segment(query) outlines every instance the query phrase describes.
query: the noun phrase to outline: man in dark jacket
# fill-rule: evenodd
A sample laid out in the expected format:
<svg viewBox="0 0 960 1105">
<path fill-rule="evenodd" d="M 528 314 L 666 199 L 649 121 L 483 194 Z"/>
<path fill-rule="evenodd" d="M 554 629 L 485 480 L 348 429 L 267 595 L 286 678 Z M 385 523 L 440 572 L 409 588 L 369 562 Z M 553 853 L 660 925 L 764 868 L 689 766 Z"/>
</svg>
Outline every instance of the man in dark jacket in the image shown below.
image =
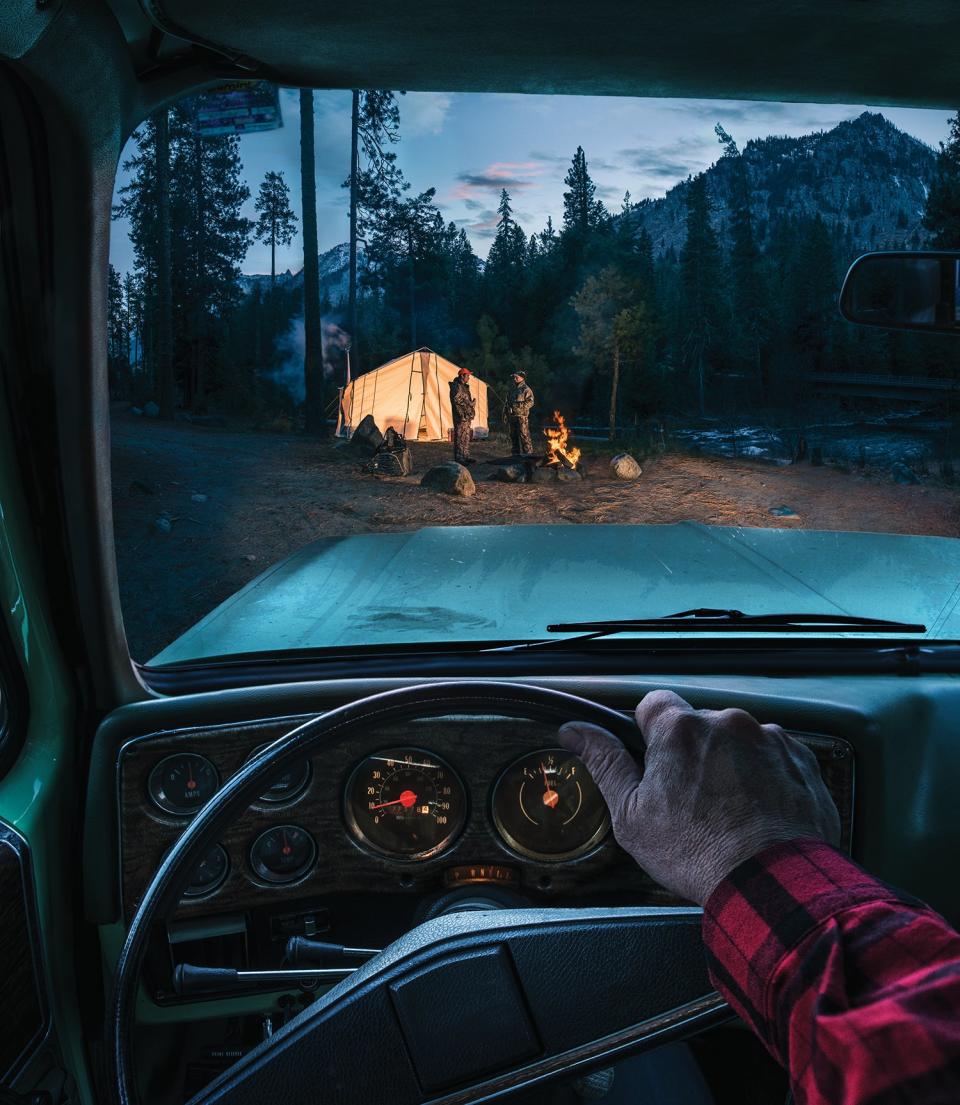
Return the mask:
<svg viewBox="0 0 960 1105">
<path fill-rule="evenodd" d="M 469 454 L 472 435 L 472 422 L 476 413 L 476 401 L 470 391 L 470 369 L 461 368 L 456 378 L 450 382 L 450 394 L 453 422 L 454 459 L 459 463 L 468 466 L 474 463 Z"/>
<path fill-rule="evenodd" d="M 534 404 L 534 394 L 526 382 L 524 371 L 518 370 L 512 374 L 512 384 L 508 390 L 505 410 L 510 431 L 513 455 L 530 455 L 533 451 L 529 425 L 530 412 Z"/>
</svg>

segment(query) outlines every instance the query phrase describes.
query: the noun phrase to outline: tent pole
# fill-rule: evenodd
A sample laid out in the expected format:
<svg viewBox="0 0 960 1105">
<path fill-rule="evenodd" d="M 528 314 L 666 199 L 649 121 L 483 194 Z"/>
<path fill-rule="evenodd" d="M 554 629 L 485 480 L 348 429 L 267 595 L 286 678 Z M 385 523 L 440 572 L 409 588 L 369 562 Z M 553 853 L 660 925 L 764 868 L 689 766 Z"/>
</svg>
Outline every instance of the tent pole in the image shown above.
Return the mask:
<svg viewBox="0 0 960 1105">
<path fill-rule="evenodd" d="M 406 438 L 407 425 L 409 416 L 411 393 L 411 384 L 415 359 L 415 351 L 411 355 L 411 362 L 408 377 L 408 394 L 403 429 L 403 436 Z"/>
</svg>

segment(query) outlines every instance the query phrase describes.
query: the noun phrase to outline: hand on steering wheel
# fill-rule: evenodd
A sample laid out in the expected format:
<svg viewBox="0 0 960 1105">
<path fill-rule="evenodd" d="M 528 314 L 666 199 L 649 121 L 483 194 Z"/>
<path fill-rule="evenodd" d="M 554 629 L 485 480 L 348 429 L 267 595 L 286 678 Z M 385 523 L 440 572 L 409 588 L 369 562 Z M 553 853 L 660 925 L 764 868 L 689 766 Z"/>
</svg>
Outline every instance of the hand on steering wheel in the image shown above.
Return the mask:
<svg viewBox="0 0 960 1105">
<path fill-rule="evenodd" d="M 598 726 L 576 722 L 560 727 L 559 741 L 583 760 L 606 800 L 617 841 L 654 879 L 680 896 L 703 905 L 717 885 L 742 862 L 777 842 L 814 837 L 836 845 L 840 839 L 840 818 L 811 750 L 775 724 L 762 725 L 744 710 L 697 711 L 681 697 L 667 690 L 647 694 L 634 712 L 647 749 L 643 771 L 618 737 Z"/>
</svg>

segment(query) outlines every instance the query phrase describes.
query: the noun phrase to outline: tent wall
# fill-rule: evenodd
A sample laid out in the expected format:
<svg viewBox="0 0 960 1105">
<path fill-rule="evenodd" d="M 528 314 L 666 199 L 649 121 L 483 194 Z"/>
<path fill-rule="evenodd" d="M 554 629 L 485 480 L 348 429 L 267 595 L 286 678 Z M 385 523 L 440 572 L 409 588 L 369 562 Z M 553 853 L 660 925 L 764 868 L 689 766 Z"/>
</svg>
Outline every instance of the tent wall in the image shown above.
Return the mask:
<svg viewBox="0 0 960 1105">
<path fill-rule="evenodd" d="M 356 378 L 341 391 L 340 415 L 337 432 L 348 437 L 367 414 L 372 415 L 382 432 L 391 426 L 410 440 L 446 440 L 453 421 L 448 386 L 460 368 L 428 349 L 421 349 L 387 363 Z M 487 384 L 476 377 L 470 377 L 471 392 L 476 400 L 477 412 L 472 423 L 476 437 L 486 437 L 489 431 Z"/>
</svg>

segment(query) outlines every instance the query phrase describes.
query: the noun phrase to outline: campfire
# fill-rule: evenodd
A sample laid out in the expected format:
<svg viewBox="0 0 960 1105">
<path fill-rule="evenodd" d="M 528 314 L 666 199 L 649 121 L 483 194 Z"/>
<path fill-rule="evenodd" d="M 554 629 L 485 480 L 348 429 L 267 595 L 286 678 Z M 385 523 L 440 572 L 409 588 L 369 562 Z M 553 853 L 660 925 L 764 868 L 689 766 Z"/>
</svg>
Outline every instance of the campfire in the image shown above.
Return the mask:
<svg viewBox="0 0 960 1105">
<path fill-rule="evenodd" d="M 559 411 L 553 411 L 554 425 L 545 427 L 543 432 L 547 439 L 547 451 L 542 462 L 544 466 L 554 465 L 576 470 L 581 456 L 581 449 L 570 445 L 570 430 Z"/>
</svg>

